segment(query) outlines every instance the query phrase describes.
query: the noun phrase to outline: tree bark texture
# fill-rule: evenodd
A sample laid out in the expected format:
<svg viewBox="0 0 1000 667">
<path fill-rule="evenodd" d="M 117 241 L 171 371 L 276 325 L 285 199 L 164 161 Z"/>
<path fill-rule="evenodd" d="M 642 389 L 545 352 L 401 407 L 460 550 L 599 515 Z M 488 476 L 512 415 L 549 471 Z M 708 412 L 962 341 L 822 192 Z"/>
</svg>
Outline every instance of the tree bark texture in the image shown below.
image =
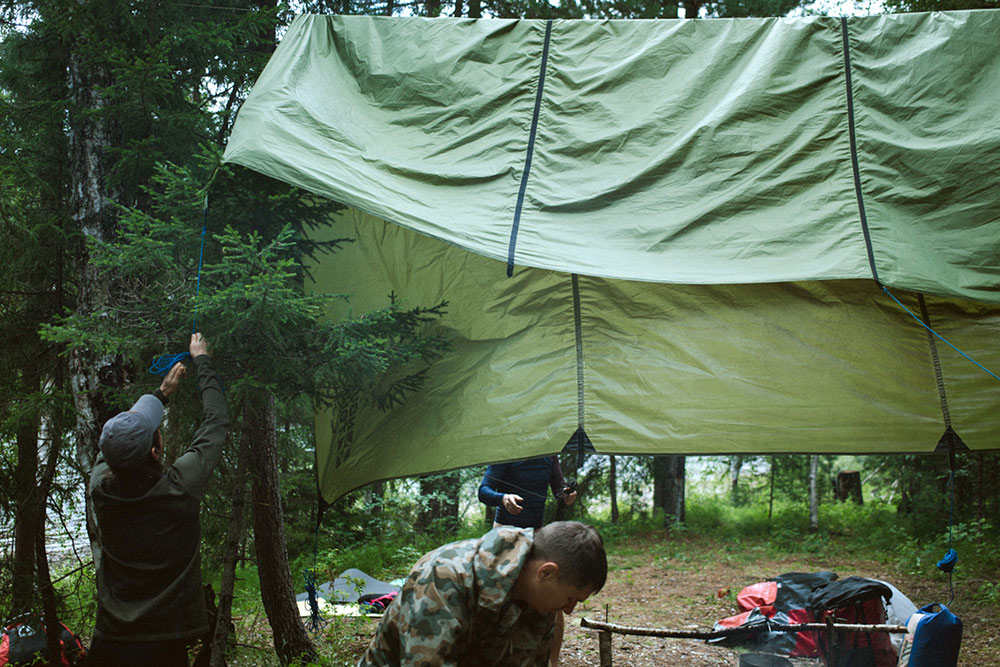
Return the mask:
<svg viewBox="0 0 1000 667">
<path fill-rule="evenodd" d="M 739 501 L 739 478 L 743 462 L 743 457 L 739 455 L 730 456 L 731 503 L 734 507 L 738 505 Z"/>
<path fill-rule="evenodd" d="M 35 545 L 38 586 L 42 601 L 43 614 L 50 656 L 58 656 L 61 652 L 61 628 L 57 613 L 57 601 L 51 577 L 46 547 L 45 531 L 46 517 L 46 505 L 52 482 L 55 476 L 58 459 L 62 446 L 62 425 L 60 419 L 55 418 L 51 427 L 51 443 L 48 449 L 46 463 L 38 487 L 36 518 L 38 526 L 38 538 Z M 57 370 L 57 387 L 62 385 L 61 373 Z"/>
<path fill-rule="evenodd" d="M 617 494 L 617 482 L 616 459 L 613 454 L 609 458 L 610 471 L 609 469 L 609 488 L 611 508 L 611 523 L 617 525 L 619 518 L 619 512 Z"/>
<path fill-rule="evenodd" d="M 775 474 L 775 457 L 771 455 L 770 459 L 769 482 L 769 494 L 768 517 L 768 530 L 770 531 L 771 520 L 773 513 L 774 492 Z"/>
<path fill-rule="evenodd" d="M 818 491 L 817 484 L 819 456 L 813 454 L 810 458 L 809 485 L 809 528 L 810 532 L 815 532 L 819 529 L 818 506 Z"/>
<path fill-rule="evenodd" d="M 262 601 L 272 630 L 275 649 L 283 664 L 317 661 L 317 653 L 304 628 L 296 606 L 287 551 L 278 475 L 277 438 L 275 428 L 275 407 L 273 395 L 263 390 L 249 390 L 243 401 L 243 427 L 240 440 L 247 443 L 249 450 L 249 467 L 251 475 L 254 539 Z"/>
<path fill-rule="evenodd" d="M 248 449 L 247 439 L 241 438 L 231 494 L 233 501 L 224 549 L 222 579 L 221 579 L 217 614 L 210 649 L 210 667 L 225 667 L 225 654 L 232 618 L 232 607 L 236 577 L 236 569 L 244 526 L 244 519 Z"/>
<path fill-rule="evenodd" d="M 85 60 L 87 22 L 82 19 L 77 22 L 79 33 L 73 37 L 68 60 L 68 88 L 73 111 L 68 116 L 70 183 L 70 212 L 79 233 L 75 255 L 79 273 L 76 312 L 85 316 L 98 311 L 108 300 L 109 291 L 107 283 L 89 261 L 87 240 L 110 240 L 118 218 L 114 205 L 115 195 L 109 188 L 111 165 L 110 149 L 115 146 L 115 137 L 119 135 L 104 112 L 106 104 L 100 92 L 112 81 L 109 71 Z M 107 398 L 102 388 L 121 388 L 125 380 L 121 360 L 113 356 L 100 356 L 79 347 L 70 355 L 70 380 L 77 417 L 74 433 L 76 445 L 75 456 L 86 482 L 96 457 L 100 432 L 104 422 L 119 410 Z M 89 493 L 87 499 L 88 530 L 96 568 L 100 558 L 100 549 L 95 532 Z"/>
<path fill-rule="evenodd" d="M 665 516 L 665 522 L 668 526 L 675 522 L 683 523 L 685 519 L 685 456 L 669 455 L 667 456 L 653 456 L 653 469 L 654 485 L 653 504 L 654 510 L 663 509 Z"/>
<path fill-rule="evenodd" d="M 863 504 L 862 485 L 859 471 L 842 471 L 838 473 L 835 482 L 835 491 L 836 499 L 842 502 L 849 499 L 858 504 Z"/>
<path fill-rule="evenodd" d="M 40 377 L 37 354 L 28 354 L 24 358 L 21 368 L 20 387 L 21 396 L 20 417 L 17 432 L 17 465 L 15 474 L 16 506 L 14 529 L 14 550 L 12 568 L 12 594 L 10 616 L 30 610 L 34 605 L 34 593 L 36 554 L 36 543 L 45 536 L 39 534 L 38 512 L 40 504 L 37 497 L 38 453 L 40 418 L 33 401 L 40 387 Z"/>
</svg>

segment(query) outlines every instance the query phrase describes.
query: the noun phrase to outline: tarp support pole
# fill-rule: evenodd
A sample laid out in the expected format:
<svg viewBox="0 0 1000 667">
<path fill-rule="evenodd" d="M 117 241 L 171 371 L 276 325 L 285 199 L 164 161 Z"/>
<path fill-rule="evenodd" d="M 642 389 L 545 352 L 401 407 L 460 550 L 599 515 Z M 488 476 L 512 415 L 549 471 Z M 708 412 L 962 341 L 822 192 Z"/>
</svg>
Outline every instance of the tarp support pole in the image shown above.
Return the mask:
<svg viewBox="0 0 1000 667">
<path fill-rule="evenodd" d="M 511 277 L 513 273 L 515 247 L 526 188 L 529 177 L 544 86 L 552 27 L 552 20 L 547 20 L 546 25 L 535 103 L 530 130 L 525 162 L 519 189 L 508 249 L 507 277 Z"/>
<path fill-rule="evenodd" d="M 851 73 L 850 48 L 847 16 L 841 16 L 841 22 L 847 101 L 848 124 L 853 174 L 861 224 L 866 246 L 867 254 L 873 278 L 877 283 L 881 284 L 876 268 L 871 240 L 863 198 L 858 157 Z"/>
</svg>

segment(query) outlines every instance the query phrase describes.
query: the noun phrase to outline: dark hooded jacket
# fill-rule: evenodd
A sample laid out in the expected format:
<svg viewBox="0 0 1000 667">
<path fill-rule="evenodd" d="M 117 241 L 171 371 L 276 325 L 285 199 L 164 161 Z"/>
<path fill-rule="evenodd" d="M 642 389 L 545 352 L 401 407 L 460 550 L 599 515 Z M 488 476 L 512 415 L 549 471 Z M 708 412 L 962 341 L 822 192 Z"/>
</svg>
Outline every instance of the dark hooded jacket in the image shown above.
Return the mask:
<svg viewBox="0 0 1000 667">
<path fill-rule="evenodd" d="M 98 606 L 94 638 L 123 641 L 163 641 L 191 638 L 204 634 L 208 629 L 200 567 L 200 501 L 211 474 L 220 459 L 229 421 L 222 385 L 206 354 L 193 359 L 203 406 L 203 420 L 187 450 L 165 471 L 150 458 L 149 468 L 116 477 L 100 455 L 91 474 L 90 489 L 101 547 L 97 570 Z"/>
</svg>

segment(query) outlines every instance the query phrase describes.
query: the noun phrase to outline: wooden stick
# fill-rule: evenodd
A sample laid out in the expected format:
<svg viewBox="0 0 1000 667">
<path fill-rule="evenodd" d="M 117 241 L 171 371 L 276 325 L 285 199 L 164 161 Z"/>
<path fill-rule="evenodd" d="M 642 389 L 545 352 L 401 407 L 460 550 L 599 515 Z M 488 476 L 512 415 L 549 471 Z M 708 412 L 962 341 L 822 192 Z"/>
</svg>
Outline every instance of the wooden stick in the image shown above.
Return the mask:
<svg viewBox="0 0 1000 667">
<path fill-rule="evenodd" d="M 613 633 L 628 635 L 694 639 L 715 639 L 767 631 L 776 632 L 827 631 L 831 629 L 846 632 L 879 632 L 905 634 L 907 630 L 906 626 L 855 624 L 829 624 L 817 623 L 793 624 L 763 623 L 740 627 L 709 631 L 695 630 L 679 630 L 626 626 L 591 620 L 585 617 L 581 619 L 581 627 Z"/>
<path fill-rule="evenodd" d="M 613 667 L 612 652 L 612 632 L 605 630 L 598 633 L 599 641 L 599 647 L 600 667 Z"/>
</svg>

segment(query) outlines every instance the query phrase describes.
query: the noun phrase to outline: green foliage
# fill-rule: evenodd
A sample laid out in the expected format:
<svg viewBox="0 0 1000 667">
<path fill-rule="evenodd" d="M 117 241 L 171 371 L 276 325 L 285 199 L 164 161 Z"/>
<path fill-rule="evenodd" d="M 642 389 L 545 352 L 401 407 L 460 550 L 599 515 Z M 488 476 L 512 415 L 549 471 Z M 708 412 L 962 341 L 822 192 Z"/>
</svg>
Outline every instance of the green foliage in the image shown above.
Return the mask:
<svg viewBox="0 0 1000 667">
<path fill-rule="evenodd" d="M 978 9 L 993 9 L 1000 8 L 1000 1 L 996 0 L 886 0 L 885 5 L 886 10 L 892 12 L 921 12 L 967 10 Z"/>
</svg>

